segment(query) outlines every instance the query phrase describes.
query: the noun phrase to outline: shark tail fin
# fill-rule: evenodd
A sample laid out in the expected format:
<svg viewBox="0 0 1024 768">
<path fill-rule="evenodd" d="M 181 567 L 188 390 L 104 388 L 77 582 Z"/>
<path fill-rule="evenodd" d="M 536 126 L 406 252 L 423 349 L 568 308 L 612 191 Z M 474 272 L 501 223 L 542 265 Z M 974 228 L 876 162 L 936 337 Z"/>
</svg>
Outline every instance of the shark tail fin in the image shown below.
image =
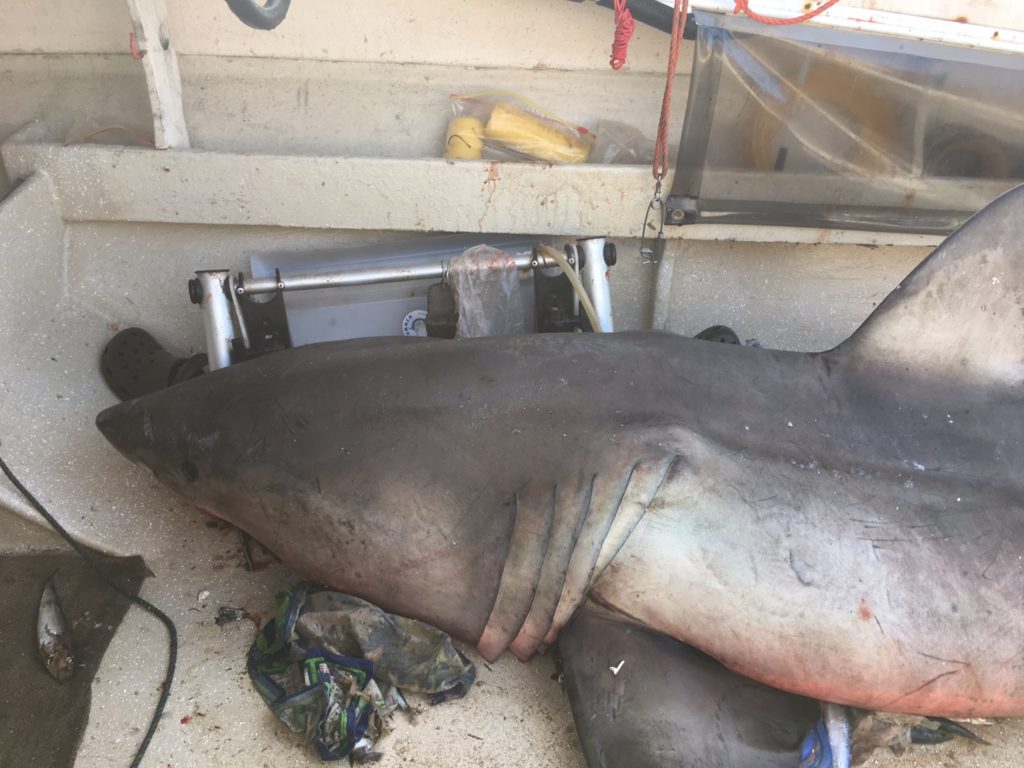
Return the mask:
<svg viewBox="0 0 1024 768">
<path fill-rule="evenodd" d="M 944 375 L 978 381 L 1012 384 L 1024 380 L 1024 186 L 1018 186 L 996 199 L 957 229 L 878 306 L 857 331 L 834 351 L 848 360 L 871 359 L 874 363 L 923 375 Z"/>
</svg>

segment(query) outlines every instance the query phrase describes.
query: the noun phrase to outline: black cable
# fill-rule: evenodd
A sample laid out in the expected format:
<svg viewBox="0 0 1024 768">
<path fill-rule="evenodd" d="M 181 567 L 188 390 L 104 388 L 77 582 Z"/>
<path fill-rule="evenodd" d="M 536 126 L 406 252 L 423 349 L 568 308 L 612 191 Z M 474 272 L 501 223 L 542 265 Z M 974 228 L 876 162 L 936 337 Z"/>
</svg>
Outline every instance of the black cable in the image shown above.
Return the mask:
<svg viewBox="0 0 1024 768">
<path fill-rule="evenodd" d="M 647 25 L 662 32 L 671 33 L 673 24 L 673 18 L 674 10 L 671 3 L 666 4 L 657 0 L 630 0 L 629 7 L 631 13 L 636 21 Z M 687 14 L 682 39 L 691 40 L 696 40 L 697 26 L 692 12 Z M 596 0 L 596 4 L 601 7 L 614 9 L 614 0 Z M 585 0 L 570 0 L 581 4 Z"/>
<path fill-rule="evenodd" d="M 673 11 L 671 4 L 667 5 L 656 0 L 630 0 L 629 8 L 636 21 L 647 25 L 664 32 L 670 33 L 672 29 Z M 608 8 L 614 8 L 613 0 L 597 0 L 598 5 Z"/>
<path fill-rule="evenodd" d="M 33 507 L 106 583 L 113 591 L 152 614 L 164 624 L 168 632 L 169 640 L 167 669 L 161 692 L 147 731 L 131 763 L 131 768 L 138 768 L 157 728 L 167 702 L 176 667 L 177 651 L 177 633 L 173 621 L 159 609 L 144 599 L 128 592 L 115 582 L 99 565 L 88 550 L 73 537 L 17 478 L 4 460 L 0 456 L 0 468 L 13 485 Z"/>
</svg>

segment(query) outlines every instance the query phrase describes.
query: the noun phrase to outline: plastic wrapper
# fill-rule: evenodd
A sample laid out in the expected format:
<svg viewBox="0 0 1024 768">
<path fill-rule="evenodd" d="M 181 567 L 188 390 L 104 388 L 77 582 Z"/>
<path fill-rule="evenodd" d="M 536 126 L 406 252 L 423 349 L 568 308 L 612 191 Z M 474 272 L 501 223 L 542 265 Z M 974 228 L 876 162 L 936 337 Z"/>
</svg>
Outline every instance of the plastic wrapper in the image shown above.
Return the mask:
<svg viewBox="0 0 1024 768">
<path fill-rule="evenodd" d="M 420 621 L 390 614 L 358 598 L 303 583 L 280 594 L 276 614 L 258 634 L 249 651 L 247 669 L 256 690 L 279 719 L 293 731 L 312 741 L 323 760 L 338 760 L 350 755 L 358 761 L 373 761 L 380 755 L 372 750 L 389 728 L 388 717 L 398 708 L 408 707 L 399 688 L 427 695 L 431 703 L 438 704 L 467 695 L 476 680 L 476 667 L 453 645 L 450 636 Z"/>
<path fill-rule="evenodd" d="M 503 251 L 483 244 L 469 249 L 451 260 L 448 271 L 448 280 L 454 294 L 458 314 L 457 338 L 522 334 L 524 331 L 524 310 L 515 261 Z"/>
<path fill-rule="evenodd" d="M 532 102 L 511 92 L 495 90 L 468 95 L 452 95 L 453 116 L 445 136 L 445 159 L 480 159 L 486 157 L 497 159 L 523 159 L 557 163 L 584 163 L 589 159 L 594 143 L 594 134 L 586 128 L 565 121 Z"/>
<path fill-rule="evenodd" d="M 639 129 L 624 123 L 608 120 L 599 120 L 596 125 L 594 146 L 589 159 L 589 163 L 604 164 L 620 164 L 649 165 L 653 163 L 655 150 L 655 141 L 645 136 Z"/>
</svg>

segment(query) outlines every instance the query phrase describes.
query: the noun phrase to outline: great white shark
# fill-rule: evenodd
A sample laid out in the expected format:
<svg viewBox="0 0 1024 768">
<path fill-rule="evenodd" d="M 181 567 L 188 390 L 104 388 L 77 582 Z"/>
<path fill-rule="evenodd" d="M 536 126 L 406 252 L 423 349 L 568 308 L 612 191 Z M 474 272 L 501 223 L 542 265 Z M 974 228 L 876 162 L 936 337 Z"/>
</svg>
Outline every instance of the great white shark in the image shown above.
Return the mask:
<svg viewBox="0 0 1024 768">
<path fill-rule="evenodd" d="M 226 368 L 104 410 L 96 423 L 115 448 L 186 498 L 247 531 L 305 577 L 424 621 L 474 644 L 488 660 L 509 649 L 523 660 L 552 644 L 581 607 L 601 611 L 601 620 L 698 649 L 745 678 L 801 696 L 869 709 L 951 717 L 1024 715 L 1024 188 L 1003 195 L 954 233 L 895 289 L 848 340 L 828 352 L 808 354 L 711 343 L 665 333 L 557 334 L 459 340 L 375 339 L 309 345 Z M 704 763 L 691 758 L 685 765 L 740 765 L 730 757 Z"/>
</svg>

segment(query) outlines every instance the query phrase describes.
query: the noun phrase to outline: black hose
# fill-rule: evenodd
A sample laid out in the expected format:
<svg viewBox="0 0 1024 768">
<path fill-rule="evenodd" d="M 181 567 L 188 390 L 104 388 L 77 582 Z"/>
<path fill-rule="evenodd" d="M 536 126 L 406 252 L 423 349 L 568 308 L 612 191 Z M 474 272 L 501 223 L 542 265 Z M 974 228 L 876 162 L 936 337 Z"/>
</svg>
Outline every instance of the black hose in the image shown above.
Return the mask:
<svg viewBox="0 0 1024 768">
<path fill-rule="evenodd" d="M 257 0 L 226 0 L 229 7 L 236 16 L 246 25 L 256 29 L 271 30 L 278 26 L 286 17 L 291 0 L 266 0 L 265 4 Z"/>
<path fill-rule="evenodd" d="M 177 648 L 177 633 L 173 621 L 159 609 L 142 598 L 130 593 L 119 585 L 101 568 L 87 548 L 75 539 L 71 535 L 21 482 L 13 473 L 5 461 L 0 456 L 0 468 L 13 485 L 31 505 L 54 529 L 86 562 L 103 580 L 113 591 L 152 614 L 164 624 L 168 632 L 168 658 L 166 674 L 161 688 L 161 692 L 147 731 L 131 763 L 131 768 L 137 768 L 141 762 L 157 728 L 161 717 L 165 709 L 176 668 Z"/>
<path fill-rule="evenodd" d="M 630 0 L 628 7 L 633 17 L 637 22 L 645 24 L 667 33 L 671 33 L 674 10 L 672 6 L 653 0 Z M 614 9 L 614 0 L 597 0 L 597 5 L 611 9 Z M 571 0 L 576 3 L 583 0 Z"/>
</svg>

